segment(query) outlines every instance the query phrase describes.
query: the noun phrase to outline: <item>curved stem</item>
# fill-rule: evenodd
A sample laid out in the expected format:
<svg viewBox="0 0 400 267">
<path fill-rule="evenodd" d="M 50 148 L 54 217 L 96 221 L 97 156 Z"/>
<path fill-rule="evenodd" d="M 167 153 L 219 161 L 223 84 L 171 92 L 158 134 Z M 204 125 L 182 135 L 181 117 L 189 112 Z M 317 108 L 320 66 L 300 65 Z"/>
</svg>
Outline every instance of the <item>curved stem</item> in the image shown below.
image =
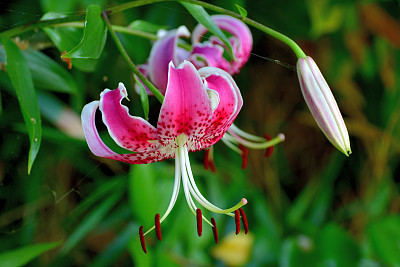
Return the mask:
<svg viewBox="0 0 400 267">
<path fill-rule="evenodd" d="M 116 45 L 121 54 L 134 74 L 138 76 L 138 77 L 147 87 L 154 95 L 159 101 L 161 103 L 163 103 L 164 97 L 152 83 L 143 75 L 132 61 L 127 53 L 118 37 L 115 32 L 107 16 L 106 12 L 103 11 L 102 14 L 103 19 L 105 22 Z"/>
<path fill-rule="evenodd" d="M 158 38 L 156 34 L 153 34 L 148 32 L 137 30 L 127 27 L 115 25 L 112 25 L 113 30 L 116 32 L 128 34 L 137 36 L 152 40 L 157 40 Z M 84 22 L 68 22 L 70 23 L 66 23 L 56 24 L 52 26 L 59 27 L 69 27 L 80 28 L 84 28 Z"/>
<path fill-rule="evenodd" d="M 276 31 L 253 20 L 248 18 L 244 18 L 239 14 L 217 6 L 197 0 L 136 0 L 106 9 L 109 14 L 123 11 L 128 9 L 145 5 L 158 2 L 166 2 L 175 1 L 192 3 L 217 12 L 223 14 L 229 15 L 236 18 L 241 20 L 247 24 L 252 26 L 277 39 L 281 41 L 287 45 L 291 48 L 298 58 L 301 58 L 306 56 L 302 50 L 293 40 L 286 36 Z"/>
<path fill-rule="evenodd" d="M 54 19 L 35 21 L 37 22 L 31 22 L 27 24 L 21 25 L 2 32 L 0 34 L 0 38 L 10 38 L 25 32 L 39 28 L 42 28 L 47 26 L 51 26 L 55 24 L 67 23 L 69 22 L 84 21 L 85 16 L 76 15 L 75 15 L 67 17 Z"/>
<path fill-rule="evenodd" d="M 159 2 L 170 2 L 174 1 L 181 2 L 186 2 L 201 6 L 219 13 L 229 15 L 236 18 L 241 20 L 247 24 L 252 26 L 273 37 L 281 41 L 287 45 L 291 48 L 298 58 L 301 58 L 306 56 L 302 50 L 293 40 L 286 36 L 276 31 L 253 20 L 248 18 L 249 17 L 244 18 L 239 14 L 223 8 L 202 1 L 196 0 L 136 0 L 106 9 L 106 14 L 111 14 L 123 11 L 132 8 L 146 5 Z M 72 16 L 64 18 L 49 20 L 45 20 L 18 26 L 9 30 L 0 33 L 0 38 L 9 38 L 27 31 L 57 24 L 84 20 L 83 16 Z"/>
</svg>

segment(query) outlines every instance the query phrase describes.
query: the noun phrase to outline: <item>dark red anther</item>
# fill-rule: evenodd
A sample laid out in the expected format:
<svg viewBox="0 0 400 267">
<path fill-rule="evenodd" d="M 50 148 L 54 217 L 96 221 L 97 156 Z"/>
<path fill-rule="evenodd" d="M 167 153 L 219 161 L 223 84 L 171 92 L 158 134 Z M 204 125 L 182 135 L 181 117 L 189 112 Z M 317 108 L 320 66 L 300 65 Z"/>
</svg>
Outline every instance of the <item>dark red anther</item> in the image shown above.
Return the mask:
<svg viewBox="0 0 400 267">
<path fill-rule="evenodd" d="M 214 239 L 214 240 L 217 245 L 218 241 L 218 235 L 216 223 L 214 218 L 211 218 L 211 222 L 213 226 L 212 231 L 213 231 Z"/>
<path fill-rule="evenodd" d="M 264 157 L 270 157 L 272 154 L 274 150 L 274 146 L 270 146 L 272 147 L 268 147 L 266 150 L 264 155 L 266 156 Z M 264 136 L 266 140 L 267 139 L 269 142 L 272 139 L 270 135 L 269 134 L 265 134 Z"/>
<path fill-rule="evenodd" d="M 144 236 L 143 231 L 143 226 L 140 226 L 139 230 L 140 240 L 141 246 L 143 251 L 147 254 L 147 250 L 146 248 Z"/>
<path fill-rule="evenodd" d="M 201 209 L 198 208 L 196 211 L 197 225 L 197 230 L 199 237 L 202 236 L 202 214 Z"/>
<path fill-rule="evenodd" d="M 246 169 L 248 161 L 248 148 L 244 146 L 241 144 L 239 144 L 239 148 L 242 152 L 241 156 L 242 158 L 242 169 Z"/>
<path fill-rule="evenodd" d="M 160 217 L 160 214 L 157 213 L 155 216 L 155 227 L 156 235 L 159 241 L 163 240 L 162 239 L 161 232 Z"/>
<path fill-rule="evenodd" d="M 235 219 L 236 231 L 236 235 L 238 235 L 240 231 L 241 226 L 240 225 L 240 219 L 239 210 L 235 210 Z"/>
<path fill-rule="evenodd" d="M 243 209 L 241 208 L 239 208 L 240 213 L 244 227 L 245 231 L 245 234 L 247 234 L 249 229 L 248 226 L 247 218 Z"/>
</svg>

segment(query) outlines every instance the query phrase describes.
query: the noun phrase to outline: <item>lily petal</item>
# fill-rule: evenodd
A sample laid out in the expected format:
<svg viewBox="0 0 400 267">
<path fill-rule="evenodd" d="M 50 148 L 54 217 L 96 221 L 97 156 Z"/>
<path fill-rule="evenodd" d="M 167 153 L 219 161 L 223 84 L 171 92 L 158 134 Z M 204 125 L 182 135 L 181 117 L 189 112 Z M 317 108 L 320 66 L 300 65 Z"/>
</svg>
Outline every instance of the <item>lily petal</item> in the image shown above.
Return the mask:
<svg viewBox="0 0 400 267">
<path fill-rule="evenodd" d="M 219 105 L 213 113 L 212 122 L 204 138 L 210 142 L 206 145 L 211 145 L 219 140 L 231 125 L 238 114 L 243 104 L 243 101 L 239 89 L 234 81 L 228 73 L 220 69 L 211 67 L 199 69 L 200 76 L 205 78 L 207 87 L 217 92 L 219 96 Z"/>
<path fill-rule="evenodd" d="M 165 90 L 167 86 L 168 76 L 168 70 L 169 62 L 173 61 L 175 65 L 179 65 L 183 60 L 189 57 L 189 52 L 178 46 L 179 37 L 190 37 L 190 34 L 188 30 L 185 26 L 180 26 L 178 29 L 170 31 L 166 33 L 159 39 L 155 42 L 151 50 L 148 62 L 148 73 L 151 80 L 154 84 L 160 91 L 163 94 L 165 94 Z"/>
<path fill-rule="evenodd" d="M 124 162 L 131 164 L 143 164 L 150 163 L 162 160 L 174 156 L 174 154 L 169 152 L 165 150 L 155 150 L 148 152 L 144 153 L 126 154 L 120 154 L 116 153 L 106 146 L 99 136 L 95 123 L 95 114 L 100 103 L 100 101 L 94 101 L 84 106 L 81 116 L 84 133 L 89 147 L 93 154 L 97 156 L 107 158 Z"/>
<path fill-rule="evenodd" d="M 193 50 L 190 56 L 190 61 L 194 64 L 197 69 L 208 66 L 216 67 L 224 70 L 225 71 L 229 71 L 230 67 L 229 63 L 223 56 L 224 48 L 218 45 L 214 45 L 210 43 L 201 43 L 193 46 Z"/>
<path fill-rule="evenodd" d="M 127 92 L 123 83 L 119 83 L 117 90 L 111 90 L 107 89 L 102 92 L 100 96 L 100 109 L 102 113 L 103 122 L 107 127 L 109 134 L 118 145 L 133 152 L 143 152 L 153 150 L 157 148 L 159 144 L 157 141 L 157 130 L 147 121 L 140 117 L 131 116 L 127 107 L 122 105 L 121 102 L 123 98 L 127 97 Z"/>
<path fill-rule="evenodd" d="M 205 87 L 198 73 L 193 64 L 188 61 L 184 61 L 177 69 L 171 61 L 169 66 L 168 85 L 166 91 L 165 98 L 161 108 L 157 127 L 160 143 L 164 145 L 168 144 L 175 146 L 175 139 L 184 133 L 188 139 L 189 143 L 194 144 L 188 149 L 194 150 L 211 123 L 212 107 Z"/>
<path fill-rule="evenodd" d="M 220 29 L 228 32 L 234 36 L 229 38 L 231 43 L 233 46 L 234 53 L 237 60 L 236 62 L 231 62 L 232 65 L 229 73 L 232 74 L 239 72 L 239 70 L 248 60 L 250 56 L 251 51 L 253 42 L 251 33 L 248 27 L 241 21 L 237 19 L 230 16 L 224 15 L 213 15 L 211 17 L 215 23 Z M 194 44 L 199 43 L 201 39 L 209 30 L 199 23 L 194 30 L 192 36 L 192 41 Z"/>
</svg>

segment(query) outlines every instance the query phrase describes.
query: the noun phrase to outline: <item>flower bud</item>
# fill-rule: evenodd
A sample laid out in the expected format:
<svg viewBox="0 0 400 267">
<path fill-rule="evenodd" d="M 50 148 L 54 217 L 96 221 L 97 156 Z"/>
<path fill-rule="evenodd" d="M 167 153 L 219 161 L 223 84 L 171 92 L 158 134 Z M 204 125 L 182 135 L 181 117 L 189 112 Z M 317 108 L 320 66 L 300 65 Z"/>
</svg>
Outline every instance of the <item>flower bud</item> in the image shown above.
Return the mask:
<svg viewBox="0 0 400 267">
<path fill-rule="evenodd" d="M 303 96 L 312 114 L 318 125 L 330 142 L 339 150 L 347 156 L 351 153 L 350 143 L 347 129 L 337 104 L 331 91 L 314 60 L 308 56 L 298 59 L 297 65 L 297 72 Z"/>
</svg>

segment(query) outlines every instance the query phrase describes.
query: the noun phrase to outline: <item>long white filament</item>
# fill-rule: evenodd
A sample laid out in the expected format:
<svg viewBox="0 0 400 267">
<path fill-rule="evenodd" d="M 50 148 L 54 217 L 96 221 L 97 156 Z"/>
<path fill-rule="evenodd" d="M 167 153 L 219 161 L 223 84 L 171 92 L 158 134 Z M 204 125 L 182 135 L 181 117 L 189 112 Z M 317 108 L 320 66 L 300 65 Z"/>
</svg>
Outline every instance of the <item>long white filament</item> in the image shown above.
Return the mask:
<svg viewBox="0 0 400 267">
<path fill-rule="evenodd" d="M 224 210 L 216 206 L 211 203 L 202 195 L 197 186 L 194 180 L 194 179 L 190 164 L 189 159 L 187 147 L 185 145 L 184 151 L 186 166 L 189 178 L 190 184 L 190 188 L 189 188 L 193 195 L 196 200 L 203 206 L 207 209 L 213 212 L 222 214 L 226 214 L 232 216 L 235 214 L 229 213 L 237 209 L 236 206 L 230 209 L 226 209 Z"/>
<path fill-rule="evenodd" d="M 194 178 L 191 168 L 188 153 L 188 149 L 185 140 L 178 137 L 177 142 L 178 147 L 175 150 L 175 176 L 173 192 L 171 198 L 170 202 L 167 209 L 162 217 L 161 216 L 160 223 L 161 223 L 165 220 L 173 208 L 176 202 L 178 196 L 181 180 L 186 200 L 191 211 L 194 215 L 198 214 L 196 213 L 197 207 L 193 200 L 192 195 L 198 203 L 208 210 L 215 213 L 225 214 L 233 217 L 234 215 L 232 212 L 238 209 L 243 205 L 247 204 L 247 200 L 243 199 L 236 205 L 233 207 L 225 210 L 218 207 L 209 202 L 201 193 L 197 187 Z M 203 215 L 202 219 L 208 223 L 209 225 L 213 227 L 213 224 L 207 220 Z M 144 234 L 145 236 L 150 232 L 155 229 L 155 225 Z"/>
<path fill-rule="evenodd" d="M 181 176 L 181 171 L 179 159 L 175 158 L 175 176 L 173 192 L 169 205 L 166 211 L 160 220 L 160 223 L 162 223 L 169 214 L 174 206 L 176 202 L 178 195 L 180 186 Z M 154 226 L 148 230 L 144 235 L 146 235 L 154 229 L 155 229 L 155 226 Z M 178 154 L 178 148 L 177 147 L 175 153 L 176 157 L 175 155 L 176 158 Z"/>
</svg>

